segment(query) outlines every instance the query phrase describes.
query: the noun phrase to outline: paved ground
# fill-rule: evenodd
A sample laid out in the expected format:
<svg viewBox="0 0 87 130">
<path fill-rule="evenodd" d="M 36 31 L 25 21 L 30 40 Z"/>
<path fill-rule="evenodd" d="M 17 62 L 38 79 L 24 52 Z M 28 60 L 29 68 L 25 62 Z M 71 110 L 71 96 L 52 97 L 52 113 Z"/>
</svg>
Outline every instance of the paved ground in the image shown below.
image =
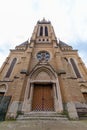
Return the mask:
<svg viewBox="0 0 87 130">
<path fill-rule="evenodd" d="M 8 121 L 0 122 L 0 130 L 87 130 L 87 120 L 85 121 L 70 121 L 58 120 L 56 121 L 52 120 L 46 121 L 48 120 L 39 120 L 33 121 L 35 120 L 31 121 L 33 120 L 25 120 L 21 121 Z"/>
</svg>

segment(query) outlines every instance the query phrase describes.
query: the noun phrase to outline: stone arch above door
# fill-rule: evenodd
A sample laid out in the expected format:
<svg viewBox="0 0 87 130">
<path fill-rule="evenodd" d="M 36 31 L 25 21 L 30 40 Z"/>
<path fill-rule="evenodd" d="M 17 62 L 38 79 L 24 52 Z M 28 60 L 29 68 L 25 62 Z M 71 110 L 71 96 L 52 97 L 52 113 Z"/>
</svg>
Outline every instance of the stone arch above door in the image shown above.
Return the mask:
<svg viewBox="0 0 87 130">
<path fill-rule="evenodd" d="M 34 76 L 35 80 L 51 80 L 51 76 L 46 72 L 44 71 L 39 72 L 35 77 Z"/>
<path fill-rule="evenodd" d="M 53 80 L 56 80 L 57 76 L 57 75 L 54 69 L 49 65 L 39 65 L 35 67 L 30 74 L 30 76 L 29 76 L 31 80 L 51 80 L 49 81 Z"/>
</svg>

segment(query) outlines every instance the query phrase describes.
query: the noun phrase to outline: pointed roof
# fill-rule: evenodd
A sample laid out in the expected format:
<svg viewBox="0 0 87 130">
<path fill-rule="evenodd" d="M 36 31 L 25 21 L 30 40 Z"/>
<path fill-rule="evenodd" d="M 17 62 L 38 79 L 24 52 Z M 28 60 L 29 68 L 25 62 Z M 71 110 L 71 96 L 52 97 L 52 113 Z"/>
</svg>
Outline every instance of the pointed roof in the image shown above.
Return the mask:
<svg viewBox="0 0 87 130">
<path fill-rule="evenodd" d="M 28 44 L 28 40 L 24 42 L 17 46 L 24 46 Z"/>
<path fill-rule="evenodd" d="M 51 22 L 46 20 L 44 17 L 42 20 L 37 22 L 39 24 L 50 24 Z"/>
<path fill-rule="evenodd" d="M 15 49 L 19 49 L 18 50 L 22 49 L 26 49 L 27 48 L 29 43 L 28 44 L 28 40 L 24 42 L 15 47 Z"/>
<path fill-rule="evenodd" d="M 63 48 L 69 49 L 68 48 L 71 50 L 72 50 L 72 46 L 71 46 L 60 40 L 59 39 L 59 44 L 60 48 L 64 49 Z"/>
<path fill-rule="evenodd" d="M 60 40 L 59 41 L 59 45 L 62 46 L 70 46 L 64 42 Z"/>
</svg>

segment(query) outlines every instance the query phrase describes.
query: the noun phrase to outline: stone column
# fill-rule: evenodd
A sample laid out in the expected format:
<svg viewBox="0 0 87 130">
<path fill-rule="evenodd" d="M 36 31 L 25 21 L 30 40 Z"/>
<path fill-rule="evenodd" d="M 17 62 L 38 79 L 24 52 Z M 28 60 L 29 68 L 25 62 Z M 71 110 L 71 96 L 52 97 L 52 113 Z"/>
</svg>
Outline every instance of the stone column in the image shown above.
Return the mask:
<svg viewBox="0 0 87 130">
<path fill-rule="evenodd" d="M 22 108 L 22 112 L 26 112 L 27 105 L 28 101 L 28 98 L 30 86 L 30 77 L 27 82 L 26 88 L 25 92 L 23 105 Z"/>
<path fill-rule="evenodd" d="M 34 84 L 31 84 L 30 82 L 30 78 L 27 83 L 25 94 L 24 100 L 22 108 L 22 112 L 27 113 L 25 112 L 30 112 L 31 110 L 32 104 L 32 100 L 33 94 Z M 29 94 L 30 94 L 30 95 L 29 96 Z"/>
<path fill-rule="evenodd" d="M 68 102 L 67 105 L 67 109 L 69 118 L 74 120 L 79 119 L 76 109 L 75 104 L 72 102 Z"/>
<path fill-rule="evenodd" d="M 63 107 L 61 94 L 60 89 L 59 83 L 57 81 L 54 85 L 53 83 L 54 96 L 54 105 L 55 111 L 60 113 L 63 112 Z"/>
<path fill-rule="evenodd" d="M 54 96 L 54 108 L 57 113 L 58 105 L 58 96 L 56 86 L 57 85 L 53 84 L 53 88 Z"/>
<path fill-rule="evenodd" d="M 56 82 L 56 86 L 58 97 L 58 107 L 57 112 L 63 112 L 63 106 L 61 94 L 60 87 L 58 80 L 58 78 Z"/>
<path fill-rule="evenodd" d="M 63 68 L 63 64 L 62 63 L 60 53 L 62 52 L 58 51 L 56 53 L 56 59 L 57 63 L 56 61 L 57 66 L 57 70 L 60 71 L 65 70 Z"/>
<path fill-rule="evenodd" d="M 45 26 L 43 26 L 43 36 L 45 36 Z"/>
<path fill-rule="evenodd" d="M 32 106 L 33 94 L 34 88 L 34 84 L 31 84 L 30 94 L 29 103 L 29 107 L 28 112 L 32 111 Z"/>
</svg>

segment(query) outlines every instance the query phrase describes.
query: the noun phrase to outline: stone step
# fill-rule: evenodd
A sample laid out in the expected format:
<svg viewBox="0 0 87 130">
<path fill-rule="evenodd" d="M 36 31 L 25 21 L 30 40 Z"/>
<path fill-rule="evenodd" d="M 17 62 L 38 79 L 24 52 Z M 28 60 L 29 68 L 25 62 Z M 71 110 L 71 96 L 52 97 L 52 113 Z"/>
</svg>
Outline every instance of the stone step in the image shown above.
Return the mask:
<svg viewBox="0 0 87 130">
<path fill-rule="evenodd" d="M 87 120 L 87 116 L 85 117 L 84 115 L 83 117 L 79 117 L 80 120 Z"/>
<path fill-rule="evenodd" d="M 67 120 L 69 119 L 62 117 L 64 118 L 58 117 L 18 117 L 17 120 Z"/>
<path fill-rule="evenodd" d="M 37 112 L 29 112 L 31 113 L 22 114 L 24 115 L 19 115 L 17 118 L 17 120 L 68 120 L 67 116 L 65 115 L 64 115 L 57 113 L 41 112 L 43 113 Z"/>
<path fill-rule="evenodd" d="M 52 115 L 54 114 L 25 114 L 22 116 L 27 117 L 38 117 L 36 116 L 41 117 L 43 116 L 44 117 L 50 117 L 48 116 L 53 117 L 66 117 L 66 115 L 58 114 Z"/>
</svg>

